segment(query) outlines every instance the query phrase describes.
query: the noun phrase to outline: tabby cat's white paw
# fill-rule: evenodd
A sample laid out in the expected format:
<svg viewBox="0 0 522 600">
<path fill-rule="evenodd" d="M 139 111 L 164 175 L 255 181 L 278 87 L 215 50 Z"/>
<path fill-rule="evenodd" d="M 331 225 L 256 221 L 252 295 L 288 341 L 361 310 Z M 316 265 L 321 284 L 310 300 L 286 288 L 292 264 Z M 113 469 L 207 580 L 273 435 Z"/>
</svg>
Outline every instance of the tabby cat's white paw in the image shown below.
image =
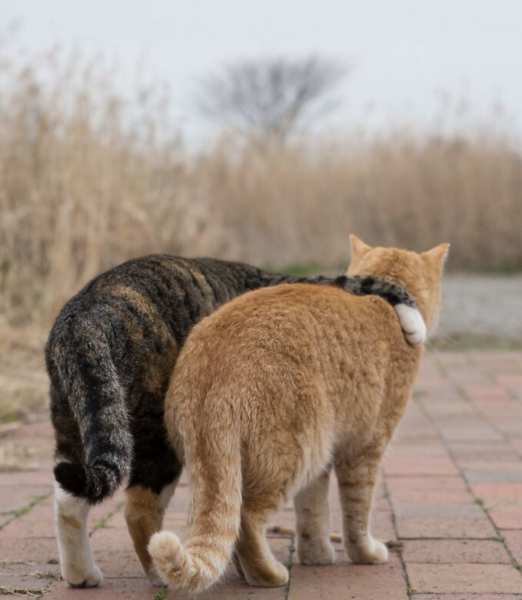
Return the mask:
<svg viewBox="0 0 522 600">
<path fill-rule="evenodd" d="M 400 321 L 401 328 L 408 342 L 412 345 L 417 345 L 426 342 L 427 328 L 423 318 L 418 309 L 410 307 L 405 304 L 399 304 L 394 307 Z"/>
<path fill-rule="evenodd" d="M 90 565 L 86 571 L 81 568 L 71 567 L 62 569 L 62 577 L 70 588 L 92 588 L 97 587 L 102 583 L 103 579 L 101 571 L 96 565 Z"/>
</svg>

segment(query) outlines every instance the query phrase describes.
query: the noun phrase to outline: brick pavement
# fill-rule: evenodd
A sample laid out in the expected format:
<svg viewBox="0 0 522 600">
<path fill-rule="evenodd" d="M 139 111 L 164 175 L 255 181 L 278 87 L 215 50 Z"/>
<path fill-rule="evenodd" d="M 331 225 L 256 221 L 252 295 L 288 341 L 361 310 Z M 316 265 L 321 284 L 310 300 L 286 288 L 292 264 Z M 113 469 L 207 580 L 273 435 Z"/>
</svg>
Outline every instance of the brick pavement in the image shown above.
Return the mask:
<svg viewBox="0 0 522 600">
<path fill-rule="evenodd" d="M 297 600 L 344 599 L 431 600 L 508 600 L 522 597 L 522 442 L 522 353 L 464 353 L 427 354 L 412 403 L 386 458 L 374 508 L 374 532 L 378 537 L 401 541 L 403 547 L 392 550 L 389 563 L 382 566 L 352 566 L 336 542 L 337 564 L 324 567 L 298 566 L 291 537 L 271 535 L 270 544 L 279 559 L 292 567 L 289 588 L 263 589 L 248 587 L 230 570 L 222 583 L 199 599 Z M 48 423 L 25 425 L 0 439 L 0 464 L 19 465 L 19 471 L 0 473 L 0 592 L 43 597 L 47 600 L 85 600 L 182 598 L 153 587 L 143 578 L 125 526 L 122 507 L 125 499 L 123 493 L 93 510 L 91 520 L 92 540 L 96 558 L 106 577 L 102 587 L 95 590 L 69 590 L 59 581 L 52 504 L 52 432 Z M 180 531 L 189 495 L 183 482 L 169 508 L 165 526 Z M 287 527 L 293 526 L 293 513 L 289 505 L 272 518 L 272 522 Z M 332 482 L 332 531 L 339 531 L 340 517 L 338 499 Z"/>
</svg>

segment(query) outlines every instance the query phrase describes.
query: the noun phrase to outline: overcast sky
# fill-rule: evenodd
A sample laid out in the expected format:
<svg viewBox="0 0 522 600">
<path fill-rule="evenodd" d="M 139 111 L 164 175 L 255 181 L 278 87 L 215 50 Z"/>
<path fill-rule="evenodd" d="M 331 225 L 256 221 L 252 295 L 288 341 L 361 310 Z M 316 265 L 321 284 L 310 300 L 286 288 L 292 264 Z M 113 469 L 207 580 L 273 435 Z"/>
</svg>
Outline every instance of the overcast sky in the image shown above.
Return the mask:
<svg viewBox="0 0 522 600">
<path fill-rule="evenodd" d="M 5 25 L 19 18 L 24 23 L 18 40 L 28 48 L 38 51 L 57 43 L 82 49 L 88 53 L 103 52 L 115 58 L 131 73 L 138 59 L 144 59 L 150 76 L 168 84 L 173 100 L 173 110 L 189 136 L 199 137 L 208 130 L 191 106 L 194 82 L 206 73 L 224 63 L 247 57 L 283 55 L 293 58 L 315 53 L 342 59 L 353 65 L 353 71 L 339 91 L 342 100 L 335 122 L 338 127 L 380 127 L 405 121 L 418 125 L 433 125 L 443 96 L 458 101 L 464 97 L 470 104 L 473 118 L 492 116 L 494 105 L 502 104 L 510 116 L 510 127 L 520 135 L 522 131 L 522 0 L 120 0 L 0 0 L 0 22 Z"/>
</svg>

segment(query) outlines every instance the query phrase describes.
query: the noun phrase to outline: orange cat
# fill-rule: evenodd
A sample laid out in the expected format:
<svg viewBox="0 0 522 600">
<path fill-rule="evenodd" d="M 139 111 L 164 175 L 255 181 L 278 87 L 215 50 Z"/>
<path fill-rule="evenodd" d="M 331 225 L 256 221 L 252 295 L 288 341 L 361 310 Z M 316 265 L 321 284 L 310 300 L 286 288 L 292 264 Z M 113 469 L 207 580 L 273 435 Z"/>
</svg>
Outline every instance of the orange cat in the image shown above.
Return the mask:
<svg viewBox="0 0 522 600">
<path fill-rule="evenodd" d="M 412 347 L 406 342 L 393 309 L 378 296 L 356 297 L 334 288 L 295 284 L 254 291 L 234 300 L 194 327 L 179 357 L 166 399 L 165 421 L 175 450 L 188 466 L 192 499 L 184 542 L 171 532 L 155 533 L 148 548 L 160 577 L 172 587 L 194 591 L 203 590 L 219 579 L 233 555 L 236 566 L 251 585 L 280 586 L 288 581 L 288 570 L 270 553 L 265 536 L 266 519 L 289 497 L 294 496 L 297 519 L 298 556 L 302 564 L 331 564 L 335 557 L 329 538 L 328 486 L 330 469 L 336 470 L 343 513 L 343 538 L 347 555 L 357 563 L 384 563 L 389 555 L 384 544 L 373 539 L 369 527 L 373 490 L 381 459 L 410 396 L 423 351 L 421 346 Z M 448 247 L 446 243 L 422 254 L 391 248 L 371 248 L 352 235 L 352 260 L 348 274 L 381 276 L 401 285 L 414 297 L 430 332 L 435 327 L 441 306 L 440 279 Z"/>
</svg>

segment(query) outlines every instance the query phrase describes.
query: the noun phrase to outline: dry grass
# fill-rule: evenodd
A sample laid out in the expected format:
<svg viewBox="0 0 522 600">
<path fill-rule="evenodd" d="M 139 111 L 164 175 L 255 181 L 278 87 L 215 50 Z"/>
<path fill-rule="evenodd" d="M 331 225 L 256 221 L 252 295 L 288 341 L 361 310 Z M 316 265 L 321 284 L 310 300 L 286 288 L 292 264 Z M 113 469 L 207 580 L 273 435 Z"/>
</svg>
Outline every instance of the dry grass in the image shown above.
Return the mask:
<svg viewBox="0 0 522 600">
<path fill-rule="evenodd" d="M 405 132 L 392 132 L 381 138 L 352 140 L 348 143 L 310 141 L 283 147 L 246 144 L 227 137 L 198 157 L 185 152 L 170 124 L 166 101 L 154 86 L 141 89 L 135 101 L 124 100 L 116 90 L 113 71 L 101 61 L 88 62 L 54 53 L 36 60 L 8 57 L 8 45 L 0 45 L 0 314 L 11 322 L 33 321 L 47 326 L 63 302 L 96 273 L 129 258 L 153 252 L 210 255 L 279 267 L 312 261 L 330 268 L 348 260 L 348 232 L 356 232 L 370 243 L 393 244 L 422 250 L 445 240 L 452 243 L 451 265 L 464 268 L 522 267 L 522 162 L 508 141 L 487 133 L 473 139 L 439 139 L 427 136 L 420 141 Z"/>
</svg>

